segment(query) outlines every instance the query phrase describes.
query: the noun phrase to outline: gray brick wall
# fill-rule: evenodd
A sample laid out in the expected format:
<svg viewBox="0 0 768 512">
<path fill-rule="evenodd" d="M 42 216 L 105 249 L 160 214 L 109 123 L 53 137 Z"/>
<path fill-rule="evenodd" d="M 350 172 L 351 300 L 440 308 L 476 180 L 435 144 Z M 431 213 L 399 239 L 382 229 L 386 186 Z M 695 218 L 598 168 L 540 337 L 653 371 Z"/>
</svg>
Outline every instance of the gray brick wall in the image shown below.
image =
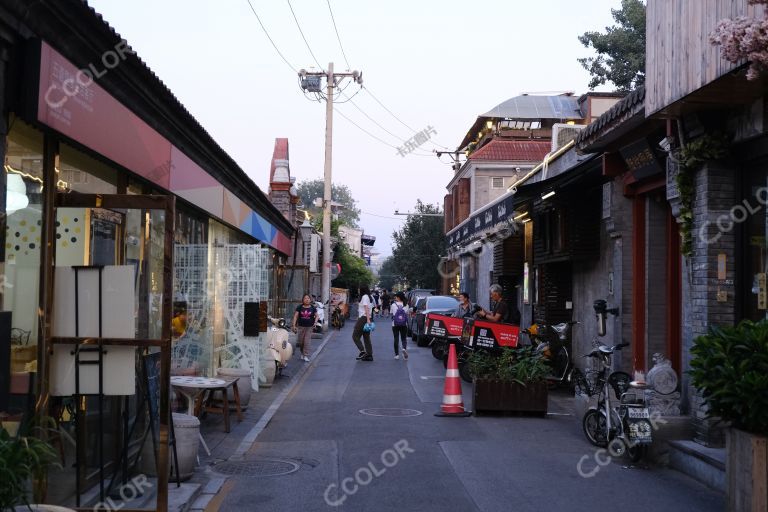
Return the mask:
<svg viewBox="0 0 768 512">
<path fill-rule="evenodd" d="M 696 173 L 695 182 L 696 195 L 693 207 L 694 223 L 693 255 L 684 265 L 683 313 L 684 323 L 683 335 L 684 353 L 684 369 L 689 367 L 690 351 L 696 337 L 706 333 L 711 325 L 732 325 L 735 321 L 735 281 L 736 255 L 735 228 L 728 232 L 723 232 L 717 225 L 718 218 L 722 216 L 728 217 L 731 208 L 739 203 L 736 166 L 712 162 Z M 706 419 L 706 408 L 700 396 L 684 374 L 683 383 L 697 441 L 705 445 L 720 446 L 724 443 L 722 428 L 716 426 L 714 420 Z M 725 254 L 727 262 L 726 281 L 718 281 L 718 254 Z M 726 292 L 727 300 L 721 303 L 717 297 L 718 290 Z"/>
</svg>

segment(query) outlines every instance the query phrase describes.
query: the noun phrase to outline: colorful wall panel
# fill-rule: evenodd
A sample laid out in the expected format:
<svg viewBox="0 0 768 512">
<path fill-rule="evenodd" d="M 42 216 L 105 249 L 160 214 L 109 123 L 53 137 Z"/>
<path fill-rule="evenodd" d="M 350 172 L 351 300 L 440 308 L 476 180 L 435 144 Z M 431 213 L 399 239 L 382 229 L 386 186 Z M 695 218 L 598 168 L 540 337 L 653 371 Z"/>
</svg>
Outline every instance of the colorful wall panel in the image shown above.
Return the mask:
<svg viewBox="0 0 768 512">
<path fill-rule="evenodd" d="M 188 201 L 278 250 L 287 254 L 291 249 L 290 239 L 270 223 L 247 207 L 234 192 L 228 190 L 196 163 L 126 107 L 95 83 L 87 84 L 87 76 L 44 41 L 41 45 L 40 78 L 37 117 L 40 122 L 75 140 L 168 191 Z"/>
</svg>

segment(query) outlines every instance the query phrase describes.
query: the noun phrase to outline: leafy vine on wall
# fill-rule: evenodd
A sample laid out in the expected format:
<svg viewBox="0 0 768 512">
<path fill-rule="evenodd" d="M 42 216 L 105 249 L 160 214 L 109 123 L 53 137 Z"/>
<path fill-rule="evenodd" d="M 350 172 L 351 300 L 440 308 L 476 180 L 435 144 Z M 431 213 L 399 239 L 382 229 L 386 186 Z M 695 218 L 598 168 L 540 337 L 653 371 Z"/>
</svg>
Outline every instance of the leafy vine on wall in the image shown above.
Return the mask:
<svg viewBox="0 0 768 512">
<path fill-rule="evenodd" d="M 694 175 L 706 162 L 720 160 L 729 155 L 731 137 L 721 133 L 713 133 L 704 135 L 686 144 L 682 147 L 678 158 L 679 170 L 676 180 L 680 196 L 681 205 L 680 212 L 680 231 L 682 246 L 681 250 L 684 256 L 691 256 L 693 252 L 693 204 L 695 197 Z"/>
</svg>

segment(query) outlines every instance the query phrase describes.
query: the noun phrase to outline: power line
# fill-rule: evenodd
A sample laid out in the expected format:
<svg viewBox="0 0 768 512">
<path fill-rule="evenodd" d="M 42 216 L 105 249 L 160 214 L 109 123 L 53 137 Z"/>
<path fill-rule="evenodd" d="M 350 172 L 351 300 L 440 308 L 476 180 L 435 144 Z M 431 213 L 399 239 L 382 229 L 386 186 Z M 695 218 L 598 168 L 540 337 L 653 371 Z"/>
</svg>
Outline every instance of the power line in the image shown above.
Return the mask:
<svg viewBox="0 0 768 512">
<path fill-rule="evenodd" d="M 263 31 L 275 50 L 285 63 L 296 73 L 298 73 L 298 70 L 292 66 L 282 53 L 280 51 L 272 39 L 269 34 L 257 13 L 252 4 L 250 0 L 246 0 L 251 9 L 253 13 L 256 17 Z"/>
<path fill-rule="evenodd" d="M 385 132 L 391 136 L 399 140 L 402 140 L 402 138 L 387 129 L 379 123 L 369 115 L 350 98 L 346 98 L 348 99 L 344 102 L 351 102 L 353 106 L 378 127 Z M 432 153 L 414 153 L 418 156 L 432 156 Z M 396 146 L 393 146 L 378 138 L 374 136 L 378 140 L 396 149 L 400 149 Z M 373 135 L 363 129 L 353 122 L 353 124 L 373 137 Z M 349 118 L 341 114 L 346 119 L 351 122 L 352 122 Z M 347 96 L 342 94 L 345 98 Z"/>
<path fill-rule="evenodd" d="M 319 69 L 322 70 L 323 66 L 319 62 L 315 56 L 301 28 L 297 18 L 289 0 L 286 0 L 288 4 L 299 31 L 311 55 L 317 64 Z"/>
<path fill-rule="evenodd" d="M 411 132 L 416 133 L 418 132 L 403 121 L 389 109 L 371 92 L 370 88 L 364 86 L 364 88 L 373 99 L 386 111 L 394 118 L 409 130 Z M 437 143 L 430 140 L 431 144 L 447 149 L 451 149 L 438 143 Z"/>
<path fill-rule="evenodd" d="M 345 61 L 347 65 L 347 70 L 352 70 L 350 65 L 343 47 L 335 21 L 332 9 L 330 4 L 330 0 L 327 0 L 328 7 L 329 9 L 333 24 L 342 53 Z"/>
<path fill-rule="evenodd" d="M 385 145 L 390 147 L 394 149 L 398 149 L 397 147 L 387 142 L 366 130 L 356 123 L 342 112 L 334 107 L 334 111 L 340 115 L 349 122 L 367 135 Z M 432 154 L 428 154 L 408 153 L 417 156 L 425 156 L 432 157 Z"/>
<path fill-rule="evenodd" d="M 376 214 L 363 211 L 360 212 L 360 213 L 371 216 L 387 219 L 402 221 L 403 219 Z"/>
</svg>

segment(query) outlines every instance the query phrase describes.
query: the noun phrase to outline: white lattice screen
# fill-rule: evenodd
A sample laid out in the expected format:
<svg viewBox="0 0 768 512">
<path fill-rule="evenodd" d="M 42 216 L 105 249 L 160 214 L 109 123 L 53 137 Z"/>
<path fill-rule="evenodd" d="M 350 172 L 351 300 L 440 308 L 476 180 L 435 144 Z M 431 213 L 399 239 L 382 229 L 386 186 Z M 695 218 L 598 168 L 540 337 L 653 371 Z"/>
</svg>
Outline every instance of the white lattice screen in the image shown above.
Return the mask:
<svg viewBox="0 0 768 512">
<path fill-rule="evenodd" d="M 174 367 L 179 368 L 197 368 L 199 372 L 211 375 L 218 364 L 225 367 L 237 367 L 251 370 L 254 391 L 258 388 L 261 354 L 263 350 L 260 338 L 243 338 L 244 303 L 266 301 L 269 297 L 269 249 L 253 245 L 225 245 L 211 248 L 207 245 L 196 244 L 192 245 L 176 245 L 175 250 L 175 301 L 185 301 L 187 306 L 187 333 L 174 345 Z M 216 354 L 212 362 L 211 354 Z"/>
</svg>

